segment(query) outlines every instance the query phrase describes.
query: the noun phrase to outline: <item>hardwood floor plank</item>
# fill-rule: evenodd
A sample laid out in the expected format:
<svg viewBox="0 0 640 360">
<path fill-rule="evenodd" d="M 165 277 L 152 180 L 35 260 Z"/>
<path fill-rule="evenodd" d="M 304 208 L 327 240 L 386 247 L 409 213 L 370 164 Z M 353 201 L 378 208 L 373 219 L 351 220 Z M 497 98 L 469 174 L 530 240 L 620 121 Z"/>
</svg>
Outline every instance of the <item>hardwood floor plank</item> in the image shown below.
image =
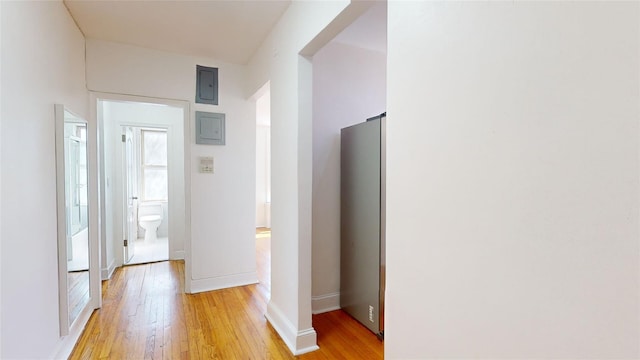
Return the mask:
<svg viewBox="0 0 640 360">
<path fill-rule="evenodd" d="M 276 360 L 383 359 L 383 345 L 371 332 L 340 310 L 313 316 L 313 325 L 318 335 L 318 351 L 294 357 L 264 316 L 269 296 L 269 259 L 270 239 L 267 231 L 262 231 L 256 241 L 258 265 L 259 284 L 194 294 L 184 294 L 184 261 L 172 261 L 131 266 L 117 269 L 110 281 L 103 282 L 103 307 L 93 313 L 69 359 L 272 359 Z"/>
</svg>

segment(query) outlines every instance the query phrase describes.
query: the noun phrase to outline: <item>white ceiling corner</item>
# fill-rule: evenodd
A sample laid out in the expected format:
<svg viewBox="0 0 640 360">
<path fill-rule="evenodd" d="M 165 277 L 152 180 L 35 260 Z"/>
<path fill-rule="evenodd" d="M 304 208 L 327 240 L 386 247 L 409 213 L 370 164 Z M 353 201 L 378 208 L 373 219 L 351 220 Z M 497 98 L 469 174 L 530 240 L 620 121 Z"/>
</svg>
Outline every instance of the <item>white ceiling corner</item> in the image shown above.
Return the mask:
<svg viewBox="0 0 640 360">
<path fill-rule="evenodd" d="M 290 4 L 291 0 L 214 0 L 198 1 L 184 0 L 162 1 L 148 0 L 144 1 L 118 0 L 99 1 L 93 0 L 63 0 L 70 13 L 86 37 L 117 42 L 143 47 L 201 57 L 205 57 L 238 64 L 246 64 Z"/>
<path fill-rule="evenodd" d="M 379 1 L 370 8 L 339 34 L 335 37 L 332 41 L 352 46 L 380 52 L 387 54 L 387 1 Z"/>
</svg>

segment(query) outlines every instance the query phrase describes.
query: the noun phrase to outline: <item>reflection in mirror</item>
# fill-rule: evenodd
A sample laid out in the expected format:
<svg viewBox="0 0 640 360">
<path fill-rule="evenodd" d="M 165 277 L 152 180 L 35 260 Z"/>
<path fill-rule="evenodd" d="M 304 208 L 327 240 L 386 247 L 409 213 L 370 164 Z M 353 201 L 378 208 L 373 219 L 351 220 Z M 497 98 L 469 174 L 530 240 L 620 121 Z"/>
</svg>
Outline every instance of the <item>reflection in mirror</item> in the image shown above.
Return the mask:
<svg viewBox="0 0 640 360">
<path fill-rule="evenodd" d="M 61 335 L 68 335 L 69 328 L 88 303 L 90 298 L 89 279 L 89 238 L 88 215 L 87 123 L 67 110 L 61 105 L 56 105 L 56 131 L 58 190 L 58 236 L 60 279 L 60 293 Z"/>
<path fill-rule="evenodd" d="M 69 323 L 71 324 L 89 300 L 88 233 L 87 184 L 86 142 L 87 128 L 86 124 L 71 122 L 75 119 L 69 112 L 65 111 L 65 181 L 66 204 L 67 240 L 67 258 L 69 313 Z"/>
</svg>

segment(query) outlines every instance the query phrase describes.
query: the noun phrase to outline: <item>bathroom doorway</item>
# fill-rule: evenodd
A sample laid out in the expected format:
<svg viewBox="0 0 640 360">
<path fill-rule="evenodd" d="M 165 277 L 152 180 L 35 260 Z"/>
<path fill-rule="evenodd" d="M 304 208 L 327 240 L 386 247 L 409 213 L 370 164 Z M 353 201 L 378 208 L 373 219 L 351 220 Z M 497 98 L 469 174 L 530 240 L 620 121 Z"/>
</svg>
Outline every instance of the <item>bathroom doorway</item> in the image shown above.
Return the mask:
<svg viewBox="0 0 640 360">
<path fill-rule="evenodd" d="M 124 254 L 124 264 L 128 265 L 169 260 L 168 222 L 165 221 L 169 206 L 168 199 L 168 156 L 167 127 L 149 127 L 121 126 L 121 136 L 124 156 L 123 167 L 123 180 L 125 190 L 123 228 L 125 239 L 123 246 Z"/>
<path fill-rule="evenodd" d="M 185 101 L 139 97 L 119 94 L 93 93 L 101 142 L 101 192 L 100 196 L 101 216 L 101 276 L 103 280 L 109 279 L 115 268 L 124 265 L 155 261 L 185 259 L 185 248 L 188 244 L 189 209 L 188 204 L 188 165 L 184 158 L 187 151 L 185 135 L 189 126 L 189 104 Z M 153 223 L 155 238 L 144 238 L 148 233 L 141 221 L 157 222 L 157 229 Z M 161 178 L 167 180 L 151 184 L 142 178 L 154 179 Z M 145 155 L 143 142 L 149 148 Z M 130 150 L 127 155 L 127 143 Z"/>
</svg>

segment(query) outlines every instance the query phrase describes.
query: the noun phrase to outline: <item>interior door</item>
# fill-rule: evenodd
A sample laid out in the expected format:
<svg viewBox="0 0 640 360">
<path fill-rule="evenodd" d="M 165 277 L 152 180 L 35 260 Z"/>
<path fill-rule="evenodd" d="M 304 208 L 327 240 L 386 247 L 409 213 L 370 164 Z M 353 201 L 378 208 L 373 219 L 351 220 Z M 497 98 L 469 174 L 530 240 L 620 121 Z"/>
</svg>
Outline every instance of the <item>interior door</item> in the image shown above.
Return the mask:
<svg viewBox="0 0 640 360">
<path fill-rule="evenodd" d="M 135 211 L 137 203 L 137 198 L 135 194 L 134 181 L 135 162 L 133 144 L 133 131 L 131 127 L 123 127 L 122 136 L 124 150 L 123 173 L 123 184 L 125 185 L 124 198 L 125 211 L 123 211 L 124 216 L 123 221 L 123 229 L 124 245 L 125 263 L 130 262 L 135 253 L 135 241 L 137 237 L 137 224 Z"/>
</svg>

